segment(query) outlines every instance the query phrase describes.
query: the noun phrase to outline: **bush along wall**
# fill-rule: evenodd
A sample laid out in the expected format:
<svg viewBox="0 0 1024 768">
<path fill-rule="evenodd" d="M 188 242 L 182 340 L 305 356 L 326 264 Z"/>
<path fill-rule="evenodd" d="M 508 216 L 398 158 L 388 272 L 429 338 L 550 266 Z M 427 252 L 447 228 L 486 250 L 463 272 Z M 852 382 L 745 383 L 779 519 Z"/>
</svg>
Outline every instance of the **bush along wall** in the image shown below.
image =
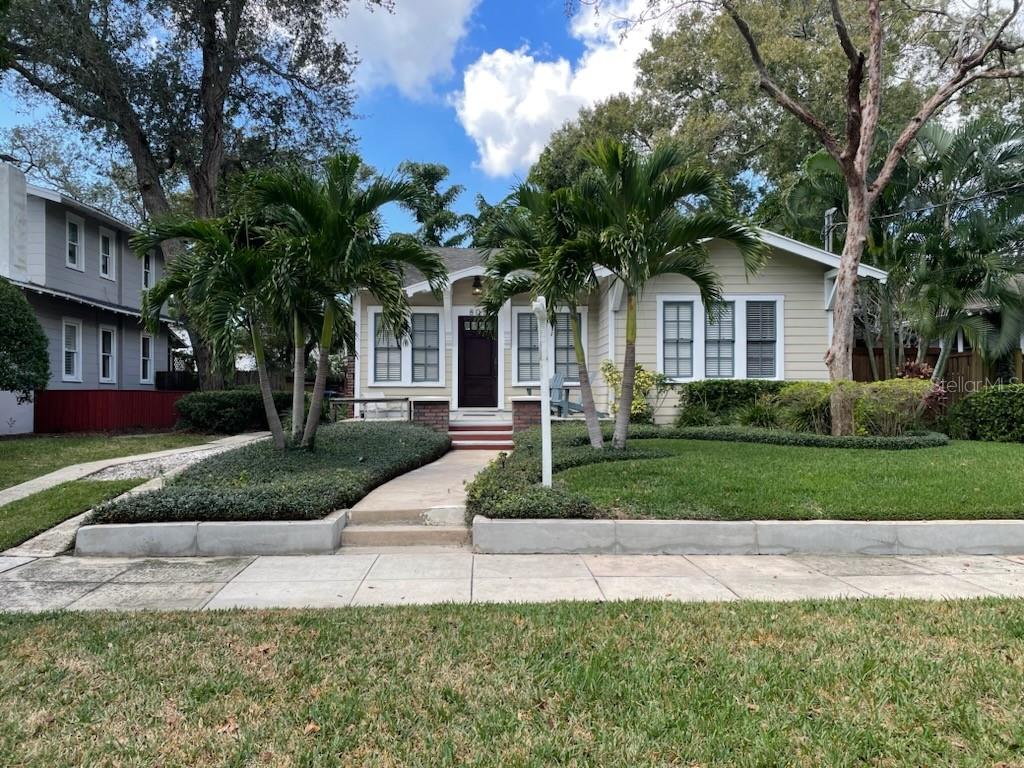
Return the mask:
<svg viewBox="0 0 1024 768">
<path fill-rule="evenodd" d="M 162 489 L 102 505 L 93 514 L 93 523 L 125 523 L 187 521 L 294 520 L 319 519 L 337 509 L 347 509 L 381 483 L 439 458 L 451 448 L 447 436 L 427 428 L 405 423 L 342 423 L 323 427 L 319 432 L 315 450 L 295 449 L 277 452 L 267 440 L 210 457 L 191 466 Z"/>
<path fill-rule="evenodd" d="M 178 415 L 177 428 L 219 434 L 235 434 L 247 431 L 264 430 L 268 427 L 261 395 L 257 389 L 236 389 L 230 390 L 194 392 L 181 397 L 175 405 Z M 274 401 L 279 414 L 291 409 L 291 392 L 273 392 Z"/>
<path fill-rule="evenodd" d="M 1010 384 L 990 387 L 969 395 L 952 407 L 947 418 L 948 427 L 953 436 L 965 439 L 1008 442 L 1024 442 L 1024 384 Z"/>
</svg>

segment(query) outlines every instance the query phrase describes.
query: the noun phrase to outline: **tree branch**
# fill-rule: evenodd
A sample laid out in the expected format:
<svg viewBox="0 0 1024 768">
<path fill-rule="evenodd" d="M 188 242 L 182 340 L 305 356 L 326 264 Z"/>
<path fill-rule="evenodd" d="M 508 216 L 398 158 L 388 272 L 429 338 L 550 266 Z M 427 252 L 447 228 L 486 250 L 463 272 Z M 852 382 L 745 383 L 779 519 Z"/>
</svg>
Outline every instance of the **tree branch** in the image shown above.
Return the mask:
<svg viewBox="0 0 1024 768">
<path fill-rule="evenodd" d="M 883 39 L 880 0 L 869 0 L 868 5 L 869 39 L 869 53 L 867 61 L 868 92 L 862 108 L 862 122 L 860 128 L 860 136 L 854 161 L 854 165 L 860 178 L 866 180 L 880 116 L 883 73 Z"/>
<path fill-rule="evenodd" d="M 723 0 L 722 5 L 746 43 L 755 67 L 759 73 L 760 87 L 775 99 L 778 103 L 812 130 L 832 157 L 842 165 L 842 151 L 836 138 L 822 120 L 812 113 L 809 109 L 783 90 L 772 78 L 762 57 L 757 43 L 749 26 L 736 9 L 731 0 Z"/>
</svg>

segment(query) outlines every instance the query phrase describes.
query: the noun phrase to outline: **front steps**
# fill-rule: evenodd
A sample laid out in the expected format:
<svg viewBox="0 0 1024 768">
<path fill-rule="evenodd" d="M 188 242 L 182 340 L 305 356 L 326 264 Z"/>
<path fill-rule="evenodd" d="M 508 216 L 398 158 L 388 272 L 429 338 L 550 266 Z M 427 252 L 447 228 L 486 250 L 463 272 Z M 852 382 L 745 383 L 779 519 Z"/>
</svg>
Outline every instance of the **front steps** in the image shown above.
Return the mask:
<svg viewBox="0 0 1024 768">
<path fill-rule="evenodd" d="M 474 450 L 509 451 L 513 450 L 512 423 L 476 423 L 452 422 L 449 427 L 449 436 L 454 450 Z"/>
<path fill-rule="evenodd" d="M 464 507 L 437 507 L 425 510 L 350 510 L 348 524 L 341 532 L 341 547 L 445 546 L 464 546 L 470 542 L 471 532 L 464 519 Z"/>
</svg>

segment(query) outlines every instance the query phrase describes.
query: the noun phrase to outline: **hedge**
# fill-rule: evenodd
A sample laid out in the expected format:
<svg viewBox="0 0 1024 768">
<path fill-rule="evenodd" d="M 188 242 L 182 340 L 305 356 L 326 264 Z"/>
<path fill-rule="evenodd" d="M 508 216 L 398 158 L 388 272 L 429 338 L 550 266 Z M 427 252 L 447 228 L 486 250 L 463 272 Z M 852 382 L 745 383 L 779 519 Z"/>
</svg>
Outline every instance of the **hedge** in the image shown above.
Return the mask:
<svg viewBox="0 0 1024 768">
<path fill-rule="evenodd" d="M 767 379 L 707 379 L 683 384 L 678 387 L 680 411 L 685 412 L 688 407 L 704 408 L 713 417 L 726 417 L 746 406 L 755 403 L 762 395 L 776 395 L 787 382 Z"/>
<path fill-rule="evenodd" d="M 195 464 L 169 482 L 163 489 L 102 505 L 93 514 L 93 523 L 124 523 L 186 521 L 311 520 L 352 505 L 381 483 L 439 458 L 451 448 L 447 436 L 424 427 L 404 423 L 334 423 L 319 430 L 316 450 L 293 449 L 277 452 L 267 440 L 216 455 Z"/>
<path fill-rule="evenodd" d="M 989 387 L 969 395 L 952 407 L 947 418 L 949 429 L 956 437 L 975 440 L 1009 442 L 1024 442 L 1024 384 L 1009 384 Z"/>
<path fill-rule="evenodd" d="M 737 426 L 678 428 L 665 433 L 661 437 L 677 439 L 706 440 L 827 448 L 893 450 L 903 450 L 941 447 L 949 444 L 949 439 L 946 435 L 934 432 L 918 432 L 895 436 L 874 436 L 870 435 L 838 436 Z"/>
<path fill-rule="evenodd" d="M 268 429 L 261 393 L 256 389 L 228 390 L 192 392 L 182 397 L 174 404 L 178 415 L 177 428 L 208 433 L 237 434 L 242 432 Z M 279 414 L 291 409 L 291 392 L 273 392 L 274 401 Z"/>
</svg>

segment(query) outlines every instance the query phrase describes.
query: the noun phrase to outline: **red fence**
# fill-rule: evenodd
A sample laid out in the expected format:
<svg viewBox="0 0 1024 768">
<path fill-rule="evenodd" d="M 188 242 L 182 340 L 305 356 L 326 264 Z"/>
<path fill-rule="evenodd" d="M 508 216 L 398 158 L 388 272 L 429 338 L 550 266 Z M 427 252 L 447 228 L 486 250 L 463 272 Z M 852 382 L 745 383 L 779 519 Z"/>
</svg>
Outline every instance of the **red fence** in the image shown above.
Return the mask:
<svg viewBox="0 0 1024 768">
<path fill-rule="evenodd" d="M 166 429 L 174 426 L 177 416 L 173 404 L 187 392 L 180 391 L 125 390 L 49 390 L 37 392 L 34 399 L 35 431 L 39 433 L 62 432 L 100 432 L 144 428 Z"/>
</svg>

